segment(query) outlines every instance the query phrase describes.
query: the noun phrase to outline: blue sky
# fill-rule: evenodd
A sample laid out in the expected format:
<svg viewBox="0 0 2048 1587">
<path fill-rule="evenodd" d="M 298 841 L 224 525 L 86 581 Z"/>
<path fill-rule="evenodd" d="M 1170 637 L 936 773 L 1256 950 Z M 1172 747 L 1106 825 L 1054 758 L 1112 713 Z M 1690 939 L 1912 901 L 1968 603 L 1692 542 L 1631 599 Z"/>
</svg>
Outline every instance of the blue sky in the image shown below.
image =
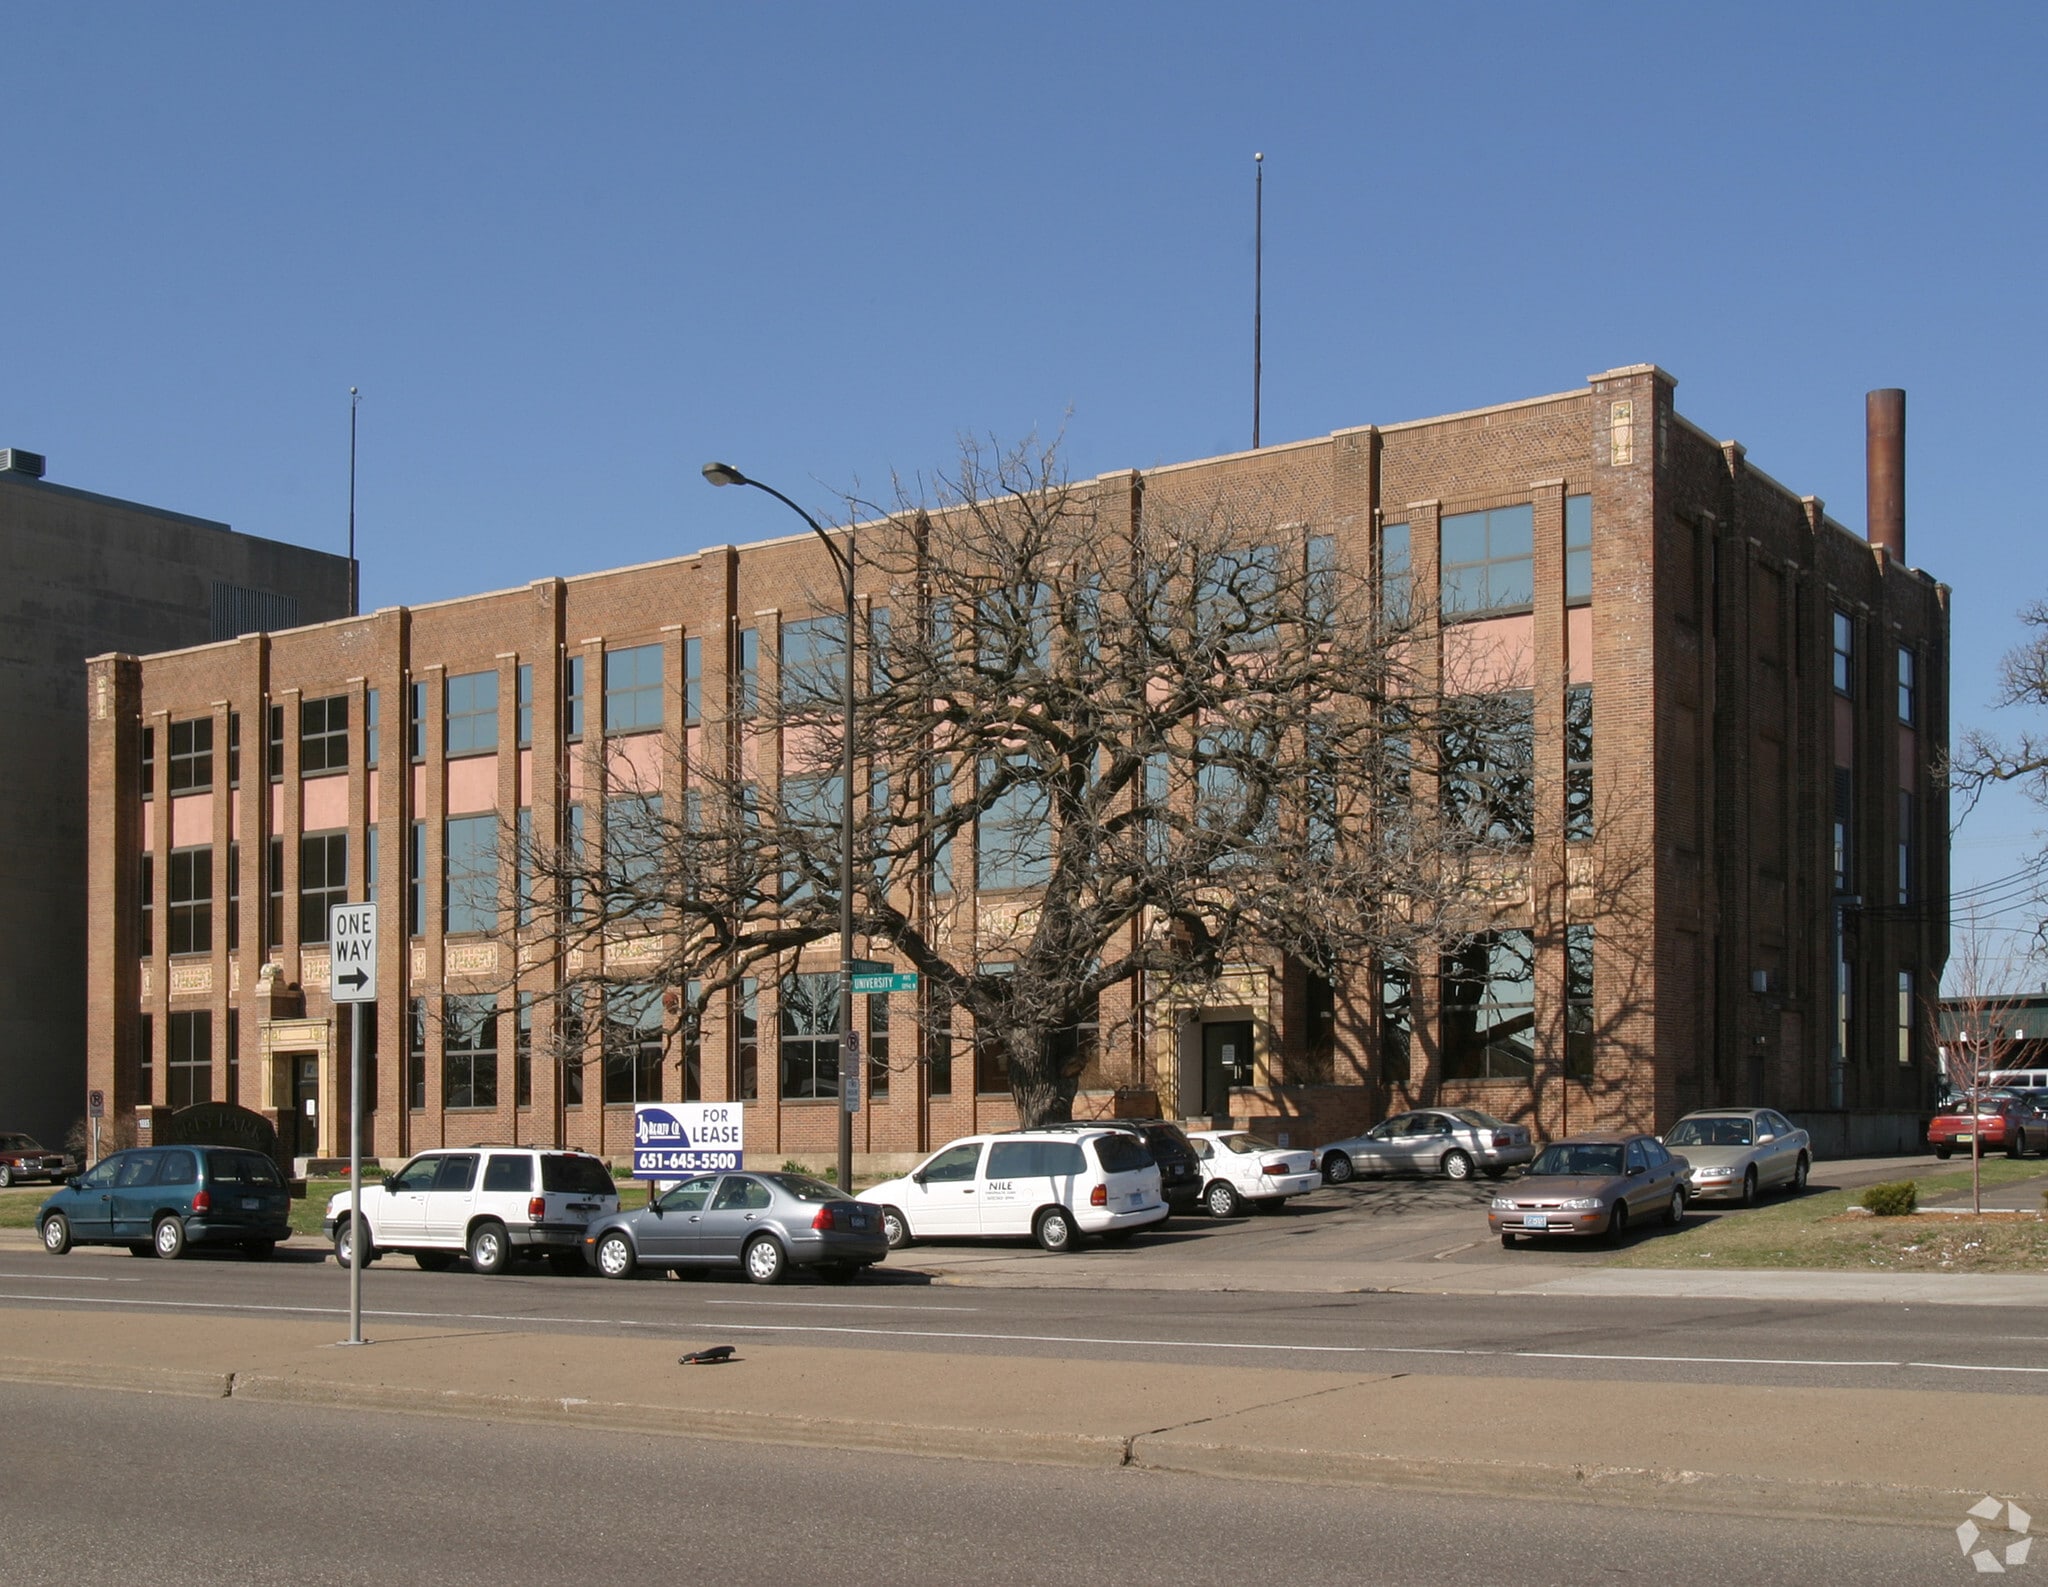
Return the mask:
<svg viewBox="0 0 2048 1587">
<path fill-rule="evenodd" d="M 961 433 L 1065 432 L 1079 474 L 1242 448 L 1250 430 L 1251 151 L 1267 153 L 1264 439 L 1273 442 L 1565 389 L 1612 365 L 1653 360 L 1678 375 L 1680 410 L 1855 528 L 1863 524 L 1862 393 L 1881 384 L 1909 389 L 1908 553 L 1955 589 L 1954 721 L 1991 724 L 1996 657 L 2020 638 L 2017 607 L 2048 592 L 2038 516 L 2043 315 L 2046 12 L 2012 6 L 1236 5 L 106 5 L 14 8 L 0 112 L 8 182 L 0 222 L 0 441 L 48 453 L 52 480 L 228 521 L 243 531 L 344 548 L 349 385 L 364 390 L 358 526 L 366 606 L 424 601 L 788 531 L 790 520 L 766 497 L 706 489 L 697 465 L 721 456 L 824 511 L 840 492 L 946 464 Z M 2048 816 L 2011 797 L 1990 801 L 1958 834 L 1958 888 L 2015 872 Z"/>
</svg>

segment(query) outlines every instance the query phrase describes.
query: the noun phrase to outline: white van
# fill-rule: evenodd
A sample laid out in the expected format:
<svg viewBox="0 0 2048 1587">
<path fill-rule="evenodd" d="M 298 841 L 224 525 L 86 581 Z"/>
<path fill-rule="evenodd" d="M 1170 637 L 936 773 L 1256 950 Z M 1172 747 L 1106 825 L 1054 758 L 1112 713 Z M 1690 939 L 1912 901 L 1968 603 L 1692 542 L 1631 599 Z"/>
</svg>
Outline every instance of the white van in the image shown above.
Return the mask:
<svg viewBox="0 0 2048 1587">
<path fill-rule="evenodd" d="M 1049 1253 L 1070 1251 L 1084 1234 L 1118 1239 L 1167 1219 L 1158 1167 L 1141 1139 L 1122 1131 L 1093 1132 L 1026 1132 L 965 1138 L 942 1148 L 909 1174 L 863 1190 L 857 1199 L 880 1206 L 889 1247 L 898 1250 L 915 1239 L 1030 1235 Z"/>
</svg>

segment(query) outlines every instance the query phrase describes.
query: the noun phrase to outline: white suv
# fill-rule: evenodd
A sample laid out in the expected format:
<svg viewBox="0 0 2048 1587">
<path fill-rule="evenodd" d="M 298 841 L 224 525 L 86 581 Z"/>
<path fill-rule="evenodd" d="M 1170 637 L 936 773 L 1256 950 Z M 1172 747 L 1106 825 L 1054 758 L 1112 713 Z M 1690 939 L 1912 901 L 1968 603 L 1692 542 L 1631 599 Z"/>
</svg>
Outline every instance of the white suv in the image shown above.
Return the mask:
<svg viewBox="0 0 2048 1587">
<path fill-rule="evenodd" d="M 379 1183 L 363 1186 L 361 1220 L 367 1226 L 364 1262 L 393 1251 L 412 1255 L 422 1269 L 441 1270 L 466 1254 L 475 1273 L 502 1273 L 516 1256 L 546 1257 L 558 1273 L 584 1273 L 581 1242 L 586 1225 L 594 1218 L 617 1210 L 619 1198 L 609 1170 L 599 1158 L 582 1152 L 503 1147 L 476 1147 L 425 1152 Z M 356 1223 L 353 1193 L 346 1190 L 331 1197 L 322 1223 L 339 1263 L 349 1266 Z"/>
<path fill-rule="evenodd" d="M 1063 1131 L 974 1136 L 947 1145 L 906 1176 L 869 1187 L 856 1199 L 881 1206 L 884 1232 L 892 1249 L 906 1246 L 913 1238 L 1030 1235 L 1049 1253 L 1071 1251 L 1084 1233 L 1118 1239 L 1167 1219 L 1159 1170 L 1143 1141 L 1125 1131 Z"/>
</svg>

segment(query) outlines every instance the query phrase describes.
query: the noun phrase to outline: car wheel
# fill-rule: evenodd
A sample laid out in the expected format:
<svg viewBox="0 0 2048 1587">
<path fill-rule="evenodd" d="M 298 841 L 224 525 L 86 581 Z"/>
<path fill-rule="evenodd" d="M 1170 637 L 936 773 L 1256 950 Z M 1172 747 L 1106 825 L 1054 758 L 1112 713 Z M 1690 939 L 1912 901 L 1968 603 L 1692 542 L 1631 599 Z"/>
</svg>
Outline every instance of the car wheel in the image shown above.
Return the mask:
<svg viewBox="0 0 2048 1587">
<path fill-rule="evenodd" d="M 1804 1193 L 1807 1187 L 1810 1171 L 1810 1160 L 1803 1152 L 1797 1160 L 1794 1174 L 1788 1186 L 1788 1194 L 1796 1196 Z"/>
<path fill-rule="evenodd" d="M 631 1277 L 636 1267 L 636 1257 L 629 1238 L 619 1231 L 611 1231 L 601 1238 L 596 1249 L 596 1264 L 601 1275 L 608 1279 L 623 1280 Z"/>
<path fill-rule="evenodd" d="M 1326 1183 L 1339 1184 L 1351 1181 L 1355 1176 L 1355 1168 L 1351 1158 L 1340 1150 L 1326 1154 L 1323 1163 L 1323 1176 Z"/>
<path fill-rule="evenodd" d="M 10 1188 L 14 1182 L 14 1175 L 12 1165 L 0 1164 L 0 1188 Z"/>
<path fill-rule="evenodd" d="M 1044 1209 L 1034 1221 L 1033 1234 L 1040 1247 L 1050 1253 L 1061 1254 L 1071 1251 L 1077 1243 L 1078 1233 L 1068 1212 L 1063 1208 Z"/>
<path fill-rule="evenodd" d="M 1212 1182 L 1203 1195 L 1204 1205 L 1213 1217 L 1225 1219 L 1237 1216 L 1242 1209 L 1242 1200 L 1232 1186 L 1222 1181 Z"/>
<path fill-rule="evenodd" d="M 275 1241 L 266 1239 L 244 1241 L 242 1249 L 248 1259 L 254 1261 L 267 1261 L 273 1256 L 275 1248 Z"/>
<path fill-rule="evenodd" d="M 567 1277 L 578 1277 L 587 1271 L 586 1265 L 579 1254 L 573 1251 L 552 1251 L 547 1254 L 546 1261 L 549 1271 L 558 1276 Z"/>
<path fill-rule="evenodd" d="M 2008 1156 L 2014 1159 L 2024 1158 L 2027 1154 L 2027 1138 L 2023 1129 L 2015 1133 L 2008 1148 Z"/>
<path fill-rule="evenodd" d="M 156 1255 L 160 1258 L 169 1260 L 181 1257 L 186 1249 L 186 1236 L 182 1220 L 175 1216 L 166 1216 L 158 1221 L 154 1228 L 152 1245 Z"/>
<path fill-rule="evenodd" d="M 1752 1164 L 1745 1172 L 1740 1194 L 1740 1205 L 1745 1208 L 1753 1207 L 1757 1201 L 1758 1177 L 1755 1168 Z"/>
<path fill-rule="evenodd" d="M 1444 1176 L 1455 1181 L 1470 1180 L 1474 1171 L 1474 1163 L 1470 1155 L 1461 1149 L 1453 1149 L 1445 1154 L 1440 1166 Z"/>
<path fill-rule="evenodd" d="M 480 1223 L 471 1233 L 468 1245 L 468 1255 L 472 1269 L 475 1273 L 486 1276 L 501 1274 L 509 1264 L 511 1257 L 509 1238 L 503 1225 L 493 1220 Z"/>
<path fill-rule="evenodd" d="M 1668 1226 L 1677 1227 L 1682 1224 L 1686 1211 L 1686 1199 L 1683 1189 L 1674 1189 L 1665 1213 L 1665 1221 Z"/>
<path fill-rule="evenodd" d="M 1934 1147 L 1934 1155 L 1937 1159 L 1946 1161 L 1952 1157 L 1953 1147 L 1944 1145 Z"/>
<path fill-rule="evenodd" d="M 353 1264 L 352 1250 L 353 1234 L 357 1221 L 353 1216 L 346 1216 L 338 1223 L 334 1238 L 334 1254 L 339 1265 L 345 1268 Z M 364 1228 L 367 1237 L 363 1254 L 363 1262 L 366 1267 L 376 1260 L 378 1254 L 373 1243 L 373 1233 L 365 1223 Z"/>
<path fill-rule="evenodd" d="M 1500 1235 L 1501 1244 L 1504 1248 L 1514 1249 L 1518 1242 L 1518 1236 L 1514 1232 L 1503 1230 Z"/>
<path fill-rule="evenodd" d="M 759 1235 L 749 1243 L 743 1253 L 743 1265 L 747 1278 L 755 1284 L 771 1285 L 780 1281 L 785 1275 L 789 1261 L 779 1242 L 769 1235 Z"/>
<path fill-rule="evenodd" d="M 440 1272 L 448 1270 L 453 1266 L 456 1259 L 453 1253 L 436 1250 L 414 1251 L 413 1258 L 419 1268 L 431 1272 Z"/>
<path fill-rule="evenodd" d="M 1613 1241 L 1618 1241 L 1625 1237 L 1629 1220 L 1626 1202 L 1618 1199 L 1612 1210 L 1606 1233 L 1608 1238 Z"/>
<path fill-rule="evenodd" d="M 61 1213 L 52 1213 L 42 1222 L 41 1237 L 43 1247 L 49 1255 L 64 1255 L 71 1249 L 72 1239 L 68 1219 Z"/>
<path fill-rule="evenodd" d="M 885 1207 L 882 1212 L 881 1225 L 887 1246 L 892 1250 L 900 1250 L 912 1245 L 914 1238 L 911 1229 L 902 1213 L 894 1207 Z"/>
</svg>

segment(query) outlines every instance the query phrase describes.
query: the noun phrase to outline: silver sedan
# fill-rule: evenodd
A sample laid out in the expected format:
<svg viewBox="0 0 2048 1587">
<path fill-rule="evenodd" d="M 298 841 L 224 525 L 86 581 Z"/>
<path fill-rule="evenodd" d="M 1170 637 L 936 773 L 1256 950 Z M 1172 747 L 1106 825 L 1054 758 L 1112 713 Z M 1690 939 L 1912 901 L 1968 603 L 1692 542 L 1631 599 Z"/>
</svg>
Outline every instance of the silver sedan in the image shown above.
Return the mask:
<svg viewBox="0 0 2048 1587">
<path fill-rule="evenodd" d="M 1497 1178 L 1509 1167 L 1528 1162 L 1535 1153 L 1530 1133 L 1526 1127 L 1509 1125 L 1478 1109 L 1460 1107 L 1420 1110 L 1393 1116 L 1360 1135 L 1330 1143 L 1319 1150 L 1317 1160 L 1326 1183 L 1344 1183 L 1359 1174 L 1439 1174 L 1455 1180 L 1469 1179 L 1476 1170 Z"/>
<path fill-rule="evenodd" d="M 1728 1108 L 1697 1111 L 1681 1118 L 1663 1138 L 1666 1145 L 1682 1152 L 1691 1165 L 1690 1194 L 1693 1199 L 1730 1198 L 1746 1206 L 1753 1204 L 1761 1190 L 1781 1185 L 1792 1195 L 1804 1191 L 1811 1163 L 1810 1136 L 1776 1111 L 1765 1108 Z"/>
</svg>

